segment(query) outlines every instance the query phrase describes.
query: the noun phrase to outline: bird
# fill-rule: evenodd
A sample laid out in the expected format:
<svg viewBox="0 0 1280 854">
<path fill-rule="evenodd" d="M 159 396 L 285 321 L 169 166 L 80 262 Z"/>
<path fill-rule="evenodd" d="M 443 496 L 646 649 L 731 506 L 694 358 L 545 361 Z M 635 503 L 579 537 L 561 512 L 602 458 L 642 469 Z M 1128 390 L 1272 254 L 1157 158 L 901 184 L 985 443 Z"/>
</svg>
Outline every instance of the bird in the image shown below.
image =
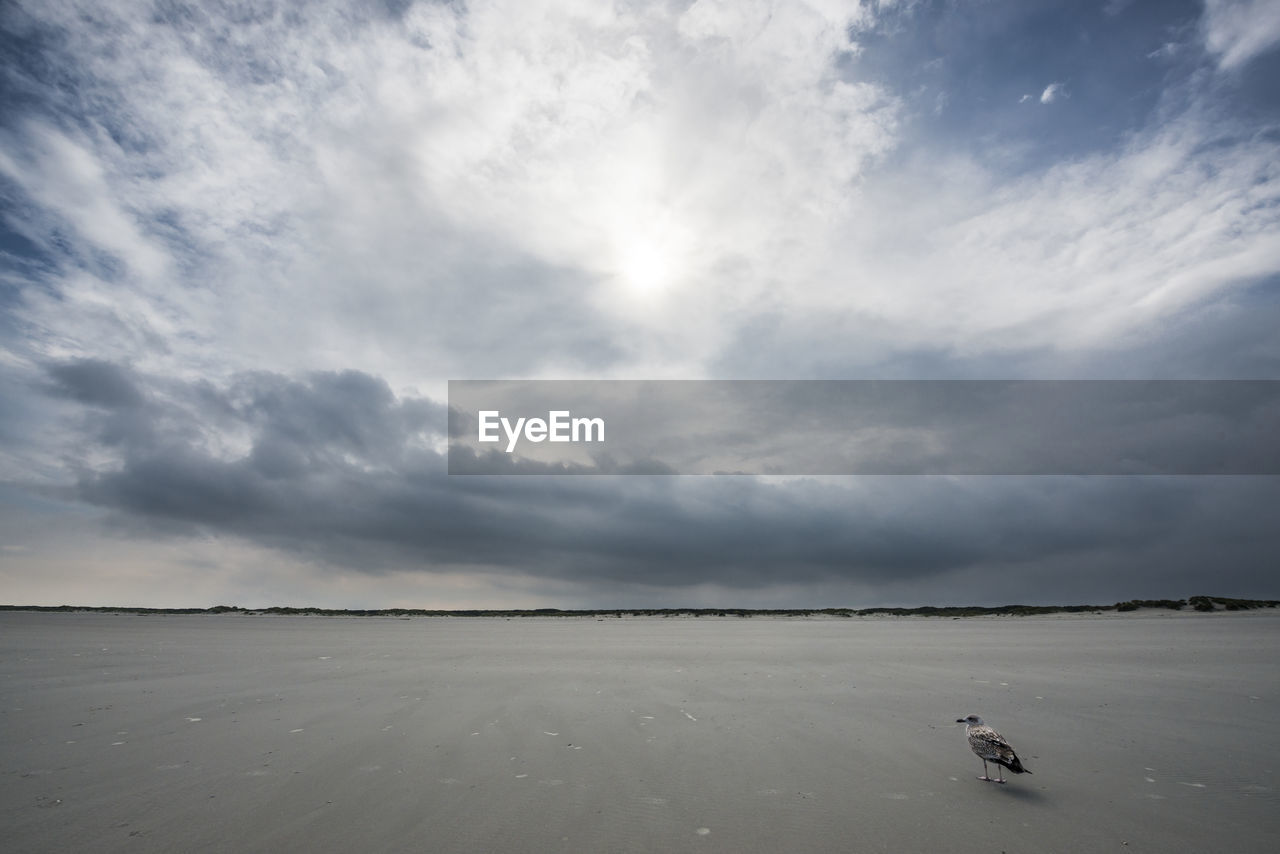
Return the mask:
<svg viewBox="0 0 1280 854">
<path fill-rule="evenodd" d="M 999 779 L 993 781 L 989 776 L 986 764 L 990 761 L 1017 774 L 1032 773 L 1024 767 L 1013 749 L 1005 738 L 985 723 L 981 717 L 971 714 L 964 718 L 957 719 L 956 723 L 965 723 L 968 742 L 973 752 L 983 760 L 984 774 L 977 779 L 989 782 L 1005 783 L 1002 770 L 999 771 Z"/>
</svg>

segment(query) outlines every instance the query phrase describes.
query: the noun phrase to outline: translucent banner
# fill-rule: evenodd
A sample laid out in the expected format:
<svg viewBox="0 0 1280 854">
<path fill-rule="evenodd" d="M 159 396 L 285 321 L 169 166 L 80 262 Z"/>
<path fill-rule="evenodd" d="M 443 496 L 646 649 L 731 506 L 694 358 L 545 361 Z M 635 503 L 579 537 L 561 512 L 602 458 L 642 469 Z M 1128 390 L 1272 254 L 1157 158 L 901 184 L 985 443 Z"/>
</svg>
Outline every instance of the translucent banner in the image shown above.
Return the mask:
<svg viewBox="0 0 1280 854">
<path fill-rule="evenodd" d="M 450 381 L 448 472 L 455 475 L 529 474 L 978 475 L 1280 475 L 1280 381 Z"/>
</svg>

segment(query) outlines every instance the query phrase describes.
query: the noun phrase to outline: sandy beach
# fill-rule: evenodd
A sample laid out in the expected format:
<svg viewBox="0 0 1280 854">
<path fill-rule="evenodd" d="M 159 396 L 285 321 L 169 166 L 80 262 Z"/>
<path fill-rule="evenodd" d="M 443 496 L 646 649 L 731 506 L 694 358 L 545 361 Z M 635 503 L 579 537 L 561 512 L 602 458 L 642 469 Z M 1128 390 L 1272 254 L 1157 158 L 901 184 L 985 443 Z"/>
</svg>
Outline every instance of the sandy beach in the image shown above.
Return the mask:
<svg viewBox="0 0 1280 854">
<path fill-rule="evenodd" d="M 1280 833 L 1277 769 L 1280 754 L 1280 615 L 1183 613 L 991 619 L 403 619 L 227 615 L 157 616 L 0 612 L 0 825 L 6 851 L 607 852 L 994 852 L 1270 850 Z M 1000 786 L 975 779 L 982 769 L 955 718 L 979 713 L 1007 737 L 1032 772 Z"/>
</svg>

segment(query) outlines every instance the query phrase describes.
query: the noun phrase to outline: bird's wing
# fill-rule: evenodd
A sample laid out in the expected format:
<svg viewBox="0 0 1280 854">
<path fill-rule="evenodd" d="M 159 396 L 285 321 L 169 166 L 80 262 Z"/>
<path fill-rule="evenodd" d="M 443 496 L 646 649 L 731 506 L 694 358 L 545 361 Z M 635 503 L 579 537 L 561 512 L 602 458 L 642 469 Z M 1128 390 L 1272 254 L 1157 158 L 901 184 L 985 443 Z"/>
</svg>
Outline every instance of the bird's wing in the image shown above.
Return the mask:
<svg viewBox="0 0 1280 854">
<path fill-rule="evenodd" d="M 973 727 L 969 735 L 969 743 L 974 752 L 981 757 L 989 759 L 1002 759 L 1010 762 L 1016 757 L 1012 748 L 1004 738 L 997 732 L 989 727 L 981 727 Z"/>
</svg>

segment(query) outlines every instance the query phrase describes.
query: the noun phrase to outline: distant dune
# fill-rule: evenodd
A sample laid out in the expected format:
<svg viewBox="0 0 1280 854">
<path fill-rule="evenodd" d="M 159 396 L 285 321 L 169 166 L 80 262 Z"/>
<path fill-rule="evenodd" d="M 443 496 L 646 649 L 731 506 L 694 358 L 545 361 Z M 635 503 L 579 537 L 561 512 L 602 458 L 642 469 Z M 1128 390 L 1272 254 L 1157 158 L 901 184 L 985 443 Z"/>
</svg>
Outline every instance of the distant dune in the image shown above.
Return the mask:
<svg viewBox="0 0 1280 854">
<path fill-rule="evenodd" d="M 553 608 L 490 610 L 481 609 L 443 610 L 394 608 L 386 609 L 333 609 L 314 607 L 275 606 L 264 608 L 249 608 L 221 605 L 205 608 L 154 608 L 129 606 L 33 605 L 0 605 L 0 611 L 85 612 L 137 614 L 222 614 L 226 613 L 288 615 L 403 617 L 412 616 L 485 617 L 705 617 L 815 617 L 918 616 L 930 617 L 1021 616 L 1098 612 L 1128 612 L 1144 609 L 1181 610 L 1188 607 L 1200 612 L 1249 610 L 1280 607 L 1280 600 L 1264 600 L 1206 596 L 1192 596 L 1186 599 L 1134 599 L 1107 605 L 1048 605 L 950 606 L 796 609 L 695 608 L 623 609 L 559 609 Z"/>
</svg>

